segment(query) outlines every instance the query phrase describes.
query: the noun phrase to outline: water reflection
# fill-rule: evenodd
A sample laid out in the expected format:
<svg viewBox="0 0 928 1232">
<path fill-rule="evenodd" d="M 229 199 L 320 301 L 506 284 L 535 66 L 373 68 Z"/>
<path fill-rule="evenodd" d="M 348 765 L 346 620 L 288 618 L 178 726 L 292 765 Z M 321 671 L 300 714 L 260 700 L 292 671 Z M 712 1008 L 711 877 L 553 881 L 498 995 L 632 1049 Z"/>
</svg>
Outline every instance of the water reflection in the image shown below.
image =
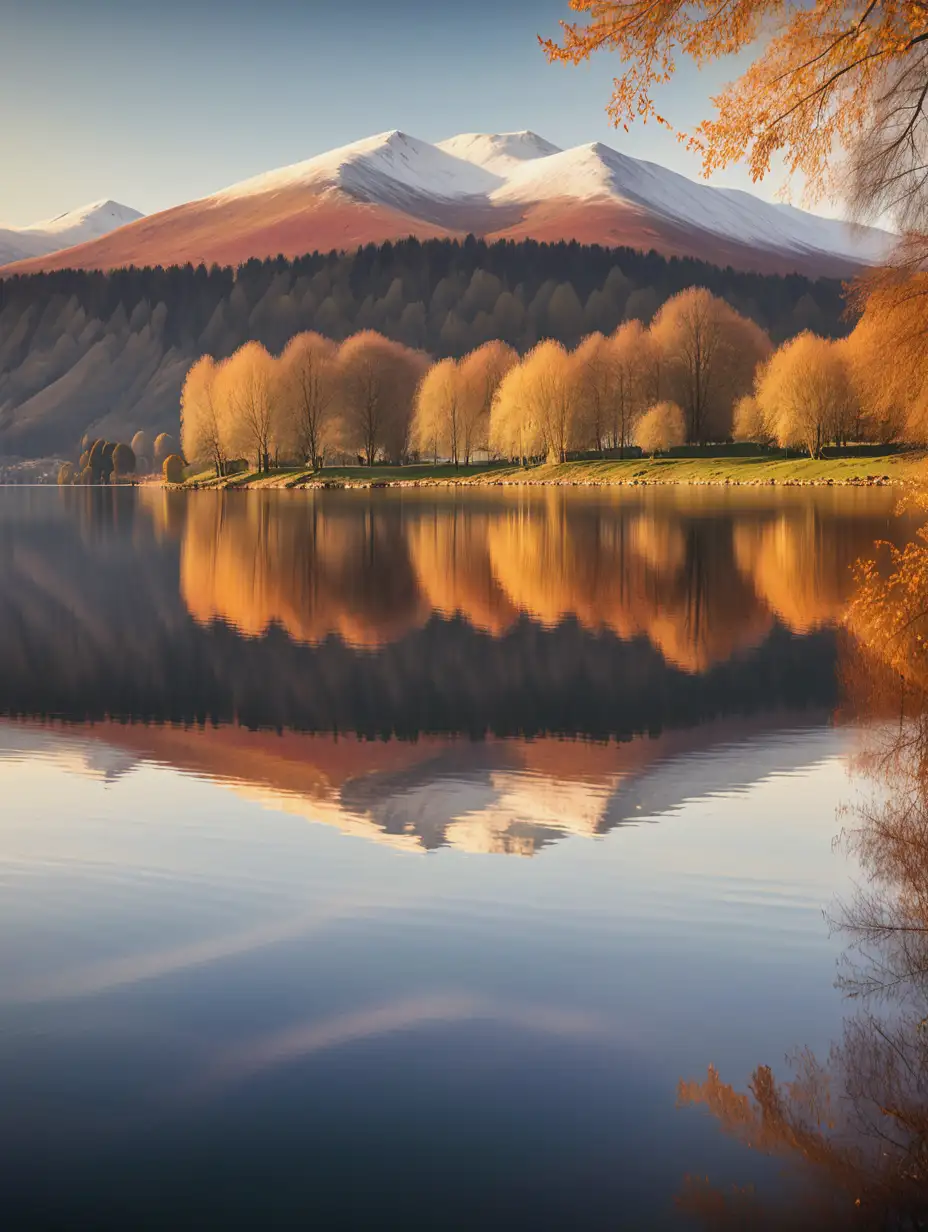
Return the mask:
<svg viewBox="0 0 928 1232">
<path fill-rule="evenodd" d="M 853 1011 L 827 1058 L 805 1049 L 793 1056 L 794 1080 L 778 1084 L 769 1065 L 758 1066 L 745 1093 L 728 1084 L 712 1066 L 705 1081 L 680 1083 L 680 1103 L 704 1105 L 728 1133 L 759 1152 L 781 1156 L 800 1168 L 811 1190 L 801 1204 L 771 1208 L 742 1193 L 721 1192 L 706 1183 L 688 1183 L 679 1202 L 711 1227 L 737 1226 L 748 1217 L 754 1226 L 920 1228 L 928 1222 L 928 686 L 928 538 L 923 533 L 916 541 L 861 570 L 848 614 L 849 635 L 842 643 L 842 718 L 854 724 L 860 744 L 852 763 L 858 792 L 844 814 L 846 826 L 840 840 L 859 859 L 864 879 L 835 910 L 832 921 L 848 944 L 838 981 Z"/>
<path fill-rule="evenodd" d="M 173 722 L 236 722 L 249 727 L 410 737 L 423 733 L 619 736 L 684 727 L 716 717 L 834 706 L 835 621 L 849 592 L 852 561 L 889 533 L 902 542 L 912 527 L 893 522 L 891 497 L 879 492 L 768 497 L 738 502 L 675 495 L 635 499 L 551 492 L 529 497 L 326 493 L 232 494 L 7 491 L 0 493 L 0 547 L 5 583 L 0 599 L 0 709 L 9 714 Z"/>
<path fill-rule="evenodd" d="M 887 527 L 888 504 L 850 493 L 843 498 L 759 501 L 727 506 L 711 500 L 582 498 L 554 490 L 499 499 L 405 496 L 366 498 L 358 493 L 264 500 L 230 496 L 152 493 L 150 506 L 155 519 L 178 527 L 181 544 L 181 590 L 189 613 L 202 625 L 221 619 L 252 638 L 278 625 L 295 641 L 318 643 L 335 634 L 353 647 L 378 647 L 421 628 L 432 614 L 461 617 L 473 628 L 499 635 L 513 628 L 522 615 L 548 630 L 572 619 L 590 631 L 610 630 L 623 640 L 644 635 L 669 663 L 695 673 L 761 642 L 776 621 L 802 634 L 837 619 L 849 592 L 853 562 Z"/>
<path fill-rule="evenodd" d="M 855 687 L 854 643 L 837 627 L 853 585 L 849 564 L 882 537 L 905 542 L 913 522 L 894 521 L 886 492 L 757 495 L 751 500 L 700 494 L 371 494 L 185 495 L 77 490 L 0 492 L 0 782 L 0 837 L 0 1186 L 10 1227 L 291 1226 L 497 1226 L 505 1209 L 532 1227 L 680 1227 L 680 1207 L 710 1223 L 819 1227 L 854 1200 L 844 1177 L 878 1173 L 844 1104 L 847 1090 L 876 1091 L 886 1074 L 876 1038 L 863 1034 L 789 1090 L 759 1070 L 753 1098 L 724 1085 L 797 1040 L 838 1036 L 842 1006 L 830 979 L 837 948 L 819 913 L 846 875 L 829 848 L 850 729 L 833 725 L 839 664 Z M 683 1097 L 710 1106 L 742 1141 L 809 1159 L 821 1182 L 799 1207 L 774 1163 L 724 1138 L 708 1120 L 676 1109 L 676 1082 L 722 1063 Z M 916 998 L 878 1021 L 921 1046 Z M 917 1108 L 920 1056 L 909 1046 L 916 1086 L 895 1085 L 883 1108 Z M 898 698 L 884 681 L 860 705 L 865 714 L 898 715 Z M 826 1074 L 841 1116 L 824 1132 L 808 1119 L 822 1103 Z M 746 1173 L 780 1208 L 729 1190 Z M 890 627 L 906 662 L 921 653 Z M 689 1184 L 672 1204 L 686 1170 L 711 1180 Z M 891 956 L 878 931 L 866 945 Z"/>
<path fill-rule="evenodd" d="M 770 775 L 796 773 L 824 756 L 818 730 L 807 725 L 812 716 L 778 716 L 745 724 L 720 721 L 654 738 L 637 737 L 621 744 L 545 738 L 466 741 L 427 737 L 414 741 L 367 741 L 352 737 L 254 731 L 231 725 L 194 731 L 179 725 L 128 725 L 108 722 L 63 728 L 26 722 L 0 724 L 0 761 L 50 755 L 73 771 L 115 782 L 144 765 L 161 765 L 225 785 L 240 798 L 412 854 L 448 848 L 472 853 L 533 856 L 555 841 L 569 837 L 596 839 L 623 825 L 649 820 L 716 793 L 735 793 Z M 730 777 L 733 759 L 741 769 L 738 782 Z"/>
</svg>

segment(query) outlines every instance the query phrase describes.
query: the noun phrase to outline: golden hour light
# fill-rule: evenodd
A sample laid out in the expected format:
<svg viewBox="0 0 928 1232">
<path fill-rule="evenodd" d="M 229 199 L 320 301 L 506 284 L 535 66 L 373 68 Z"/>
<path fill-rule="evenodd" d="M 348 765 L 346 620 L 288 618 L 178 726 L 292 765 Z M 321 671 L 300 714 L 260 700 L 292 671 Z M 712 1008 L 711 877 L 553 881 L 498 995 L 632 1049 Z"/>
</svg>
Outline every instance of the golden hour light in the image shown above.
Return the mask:
<svg viewBox="0 0 928 1232">
<path fill-rule="evenodd" d="M 0 0 L 0 1230 L 15 1232 L 245 1232 L 425 1230 L 883 1232 L 926 1227 L 928 635 L 928 17 L 912 0 L 692 3 L 640 0 L 372 4 Z"/>
</svg>

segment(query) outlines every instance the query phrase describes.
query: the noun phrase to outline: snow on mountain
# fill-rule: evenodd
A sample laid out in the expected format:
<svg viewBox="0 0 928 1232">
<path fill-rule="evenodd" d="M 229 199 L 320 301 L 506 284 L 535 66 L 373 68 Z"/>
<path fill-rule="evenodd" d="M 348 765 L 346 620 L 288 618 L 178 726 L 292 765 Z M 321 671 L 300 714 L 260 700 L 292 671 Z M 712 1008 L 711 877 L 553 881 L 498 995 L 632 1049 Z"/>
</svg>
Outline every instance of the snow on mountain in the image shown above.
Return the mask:
<svg viewBox="0 0 928 1232">
<path fill-rule="evenodd" d="M 101 200 L 64 213 L 53 218 L 22 227 L 0 228 L 0 265 L 25 258 L 42 256 L 101 237 L 124 225 L 143 217 L 140 212 L 110 200 Z"/>
<path fill-rule="evenodd" d="M 25 235 L 38 232 L 65 238 L 71 243 L 82 242 L 108 233 L 118 227 L 143 217 L 139 211 L 110 200 L 101 200 L 62 214 L 54 218 L 30 225 L 21 229 Z"/>
<path fill-rule="evenodd" d="M 791 252 L 820 251 L 869 264 L 883 259 L 895 237 L 875 228 L 854 228 L 840 220 L 824 218 L 790 206 L 768 203 L 750 193 L 700 184 L 659 165 L 625 156 L 600 143 L 593 143 L 520 164 L 490 196 L 497 202 L 533 203 L 553 199 L 610 200 L 652 216 L 656 215 L 724 238 L 763 249 L 773 248 Z"/>
<path fill-rule="evenodd" d="M 437 143 L 437 148 L 455 157 L 481 167 L 503 178 L 508 176 L 525 162 L 562 152 L 559 147 L 530 131 L 489 135 L 472 133 L 459 135 Z"/>
<path fill-rule="evenodd" d="M 333 150 L 306 161 L 258 176 L 221 191 L 210 199 L 221 203 L 242 198 L 281 192 L 295 187 L 340 188 L 376 200 L 387 184 L 427 196 L 449 199 L 486 194 L 501 183 L 500 179 L 477 165 L 447 153 L 440 148 L 394 129 Z"/>
<path fill-rule="evenodd" d="M 252 257 L 285 256 L 405 238 L 462 238 L 470 232 L 488 239 L 566 241 L 647 249 L 765 272 L 849 276 L 857 266 L 882 261 L 895 239 L 889 232 L 860 227 L 690 179 L 657 164 L 629 157 L 599 142 L 562 150 L 535 133 L 461 134 L 434 144 L 393 129 L 251 179 L 135 223 L 136 212 L 106 201 L 28 228 L 0 231 L 0 265 L 15 261 L 17 273 L 54 268 L 112 268 L 133 264 L 218 263 L 235 265 Z"/>
</svg>

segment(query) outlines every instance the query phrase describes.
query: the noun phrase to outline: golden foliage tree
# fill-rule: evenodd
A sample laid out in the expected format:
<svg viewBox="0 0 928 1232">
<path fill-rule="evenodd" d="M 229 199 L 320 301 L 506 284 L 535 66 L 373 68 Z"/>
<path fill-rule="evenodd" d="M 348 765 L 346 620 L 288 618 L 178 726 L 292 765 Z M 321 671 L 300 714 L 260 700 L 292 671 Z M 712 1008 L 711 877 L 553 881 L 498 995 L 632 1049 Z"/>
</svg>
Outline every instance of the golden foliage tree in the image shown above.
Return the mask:
<svg viewBox="0 0 928 1232">
<path fill-rule="evenodd" d="M 256 342 L 248 342 L 232 355 L 222 367 L 222 379 L 231 440 L 234 449 L 255 460 L 255 468 L 259 471 L 269 471 L 273 446 L 279 444 L 279 420 L 275 414 L 274 384 L 276 375 L 275 363 L 262 345 Z"/>
<path fill-rule="evenodd" d="M 651 333 L 636 318 L 621 324 L 609 341 L 609 350 L 613 375 L 612 396 L 610 410 L 610 445 L 623 451 L 632 441 L 635 423 L 648 407 L 659 401 L 661 394 L 661 379 L 662 357 L 660 349 Z"/>
<path fill-rule="evenodd" d="M 181 394 L 181 444 L 185 456 L 192 460 L 208 462 L 214 467 L 217 478 L 223 476 L 228 452 L 228 419 L 222 412 L 217 385 L 217 366 L 212 356 L 202 356 L 189 370 Z"/>
<path fill-rule="evenodd" d="M 306 332 L 293 337 L 278 361 L 280 370 L 275 392 L 279 400 L 283 436 L 288 447 L 299 461 L 309 461 L 315 469 L 322 465 L 333 434 L 335 401 L 337 392 L 336 347 L 331 341 L 316 333 Z"/>
<path fill-rule="evenodd" d="M 928 302 L 924 295 L 923 278 L 916 277 L 904 284 L 892 278 L 871 289 L 866 309 L 846 343 L 851 374 L 868 438 L 882 444 L 900 438 L 919 444 L 928 444 L 928 376 L 924 364 L 924 339 L 928 330 Z"/>
<path fill-rule="evenodd" d="M 175 454 L 171 454 L 164 461 L 162 471 L 164 480 L 167 484 L 178 485 L 183 482 L 184 474 L 184 459 L 179 455 Z"/>
<path fill-rule="evenodd" d="M 544 450 L 542 432 L 534 414 L 534 405 L 530 399 L 524 364 L 520 362 L 512 367 L 503 378 L 495 394 L 491 410 L 489 443 L 492 450 L 507 458 L 518 458 L 524 466 L 528 460 L 542 454 Z"/>
<path fill-rule="evenodd" d="M 750 394 L 742 397 L 735 403 L 733 419 L 733 436 L 736 441 L 763 444 L 768 444 L 772 439 L 766 417 L 756 396 Z"/>
<path fill-rule="evenodd" d="M 733 406 L 737 399 L 750 391 L 757 366 L 770 352 L 769 338 L 760 327 L 704 288 L 692 287 L 669 299 L 660 310 L 651 328 L 651 335 L 662 356 L 661 380 L 664 390 L 684 411 L 688 438 L 692 443 L 726 439 L 731 434 Z"/>
<path fill-rule="evenodd" d="M 683 445 L 686 440 L 686 426 L 683 411 L 677 404 L 670 401 L 664 401 L 648 409 L 640 418 L 635 429 L 634 442 L 645 454 L 652 454 Z"/>
<path fill-rule="evenodd" d="M 339 348 L 337 398 L 343 444 L 363 457 L 367 465 L 373 465 L 380 453 L 393 462 L 401 462 L 408 448 L 415 392 L 428 364 L 423 354 L 371 331 L 364 331 L 352 336 Z"/>
<path fill-rule="evenodd" d="M 609 111 L 615 123 L 627 126 L 636 117 L 668 123 L 656 110 L 655 90 L 669 80 L 681 56 L 701 67 L 714 59 L 750 51 L 752 57 L 742 74 L 713 99 L 715 116 L 703 119 L 689 134 L 691 144 L 701 149 L 705 173 L 745 159 L 755 181 L 767 174 L 775 157 L 784 159 L 788 172 L 802 174 L 813 193 L 849 183 L 847 172 L 834 176 L 835 155 L 849 151 L 853 200 L 860 214 L 890 213 L 900 230 L 928 233 L 928 202 L 924 190 L 928 64 L 928 18 L 920 5 L 908 0 L 834 2 L 817 0 L 801 5 L 744 0 L 720 6 L 700 0 L 688 5 L 672 0 L 569 0 L 573 11 L 588 15 L 588 22 L 564 24 L 562 42 L 542 41 L 550 59 L 577 63 L 601 49 L 617 51 L 621 64 Z"/>
<path fill-rule="evenodd" d="M 585 337 L 574 353 L 575 373 L 578 386 L 578 418 L 583 435 L 597 451 L 601 452 L 608 442 L 616 374 L 610 348 L 602 332 L 594 332 Z"/>
<path fill-rule="evenodd" d="M 806 332 L 787 343 L 776 352 L 760 372 L 757 383 L 757 401 L 764 419 L 778 443 L 785 447 L 803 447 L 813 459 L 819 457 L 826 443 L 845 440 L 855 419 L 853 389 L 846 357 L 839 343 Z"/>
<path fill-rule="evenodd" d="M 462 375 L 458 362 L 452 359 L 444 359 L 430 367 L 420 383 L 416 395 L 412 434 L 413 444 L 422 452 L 449 458 L 455 468 L 459 465 L 463 440 L 464 401 Z"/>
<path fill-rule="evenodd" d="M 524 378 L 524 392 L 531 408 L 530 415 L 538 429 L 544 449 L 550 461 L 564 462 L 569 450 L 577 446 L 579 434 L 579 385 L 575 372 L 576 360 L 560 343 L 549 340 L 537 345 L 523 360 Z"/>
<path fill-rule="evenodd" d="M 469 464 L 475 450 L 488 449 L 491 410 L 496 393 L 505 375 L 518 361 L 518 356 L 513 347 L 500 340 L 491 340 L 478 347 L 458 362 L 463 391 L 462 428 L 463 458 L 465 465 Z"/>
</svg>

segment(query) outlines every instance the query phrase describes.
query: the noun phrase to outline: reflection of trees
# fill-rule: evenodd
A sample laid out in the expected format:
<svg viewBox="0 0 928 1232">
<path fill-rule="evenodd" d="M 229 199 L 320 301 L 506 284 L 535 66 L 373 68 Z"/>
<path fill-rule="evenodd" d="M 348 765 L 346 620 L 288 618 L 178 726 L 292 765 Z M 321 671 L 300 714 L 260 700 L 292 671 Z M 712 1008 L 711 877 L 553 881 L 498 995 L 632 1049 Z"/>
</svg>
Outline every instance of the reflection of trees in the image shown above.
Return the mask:
<svg viewBox="0 0 928 1232">
<path fill-rule="evenodd" d="M 9 489 L 0 499 L 0 545 L 5 571 L 0 596 L 0 708 L 6 713 L 53 713 L 81 719 L 116 715 L 176 721 L 237 720 L 247 725 L 411 736 L 422 731 L 514 734 L 552 732 L 603 737 L 690 726 L 710 718 L 834 706 L 835 632 L 827 627 L 796 638 L 780 626 L 758 641 L 750 622 L 770 618 L 746 581 L 733 583 L 732 535 L 746 520 L 770 520 L 770 505 L 561 497 L 549 491 L 516 503 L 507 495 L 360 494 L 226 493 L 72 489 L 50 492 Z M 539 565 L 518 576 L 515 559 L 493 567 L 490 531 L 523 505 L 542 539 L 562 541 L 544 557 L 561 617 L 543 626 L 539 606 L 521 613 L 501 585 L 503 576 L 525 605 L 539 582 Z M 695 646 L 712 661 L 700 672 L 683 669 L 653 647 L 665 627 L 701 630 Z M 874 522 L 857 517 L 853 534 L 872 543 Z"/>
<path fill-rule="evenodd" d="M 839 619 L 851 588 L 852 567 L 862 551 L 869 550 L 869 544 L 862 540 L 859 526 L 849 519 L 825 516 L 812 505 L 806 509 L 783 512 L 770 521 L 742 523 L 734 531 L 735 558 L 744 575 L 752 581 L 758 595 L 773 614 L 795 632 L 804 632 Z"/>
<path fill-rule="evenodd" d="M 801 634 L 835 619 L 851 583 L 850 566 L 883 527 L 871 517 L 824 516 L 814 505 L 707 509 L 675 502 L 636 504 L 568 499 L 557 489 L 492 499 L 367 499 L 357 494 L 317 499 L 271 494 L 269 500 L 237 493 L 190 496 L 183 522 L 182 591 L 189 613 L 202 625 L 221 619 L 252 638 L 279 624 L 295 641 L 317 643 L 334 633 L 355 647 L 381 646 L 424 624 L 430 612 L 461 617 L 474 628 L 499 636 L 512 628 L 522 614 L 548 630 L 571 620 L 594 632 L 609 630 L 626 640 L 644 635 L 671 665 L 696 673 L 762 642 L 776 619 Z M 174 520 L 177 511 L 164 506 L 157 517 Z"/>
<path fill-rule="evenodd" d="M 823 1065 L 807 1052 L 797 1057 L 793 1082 L 778 1084 L 767 1066 L 756 1069 L 748 1093 L 738 1093 L 711 1068 L 705 1082 L 680 1084 L 681 1103 L 705 1105 L 728 1132 L 753 1148 L 799 1162 L 818 1189 L 789 1215 L 791 1226 L 850 1226 L 905 1228 L 928 1227 L 928 687 L 928 535 L 905 548 L 888 548 L 888 568 L 863 567 L 849 610 L 841 664 L 845 693 L 844 716 L 860 726 L 862 744 L 854 766 L 864 777 L 862 800 L 847 814 L 846 845 L 859 859 L 865 881 L 841 908 L 835 921 L 850 941 L 839 983 L 858 1008 Z M 728 1226 L 743 1198 L 689 1185 L 680 1202 L 713 1226 Z M 814 1210 L 819 1225 L 807 1223 Z M 825 1210 L 834 1224 L 822 1223 Z"/>
<path fill-rule="evenodd" d="M 408 521 L 409 546 L 418 582 L 430 607 L 444 616 L 463 615 L 474 628 L 499 634 L 514 624 L 518 617 L 518 611 L 504 592 L 492 568 L 488 548 L 488 525 L 490 516 L 486 509 L 475 509 L 456 503 L 449 505 L 436 503 Z"/>
<path fill-rule="evenodd" d="M 324 512 L 316 501 L 292 500 L 256 501 L 238 494 L 231 499 L 205 492 L 191 499 L 183 542 L 180 585 L 189 611 L 201 624 L 222 618 L 247 636 L 260 636 L 277 623 L 296 641 L 317 642 L 337 633 L 350 645 L 369 646 L 396 638 L 422 622 L 427 612 L 420 600 L 409 562 L 401 507 L 353 504 Z"/>
</svg>

